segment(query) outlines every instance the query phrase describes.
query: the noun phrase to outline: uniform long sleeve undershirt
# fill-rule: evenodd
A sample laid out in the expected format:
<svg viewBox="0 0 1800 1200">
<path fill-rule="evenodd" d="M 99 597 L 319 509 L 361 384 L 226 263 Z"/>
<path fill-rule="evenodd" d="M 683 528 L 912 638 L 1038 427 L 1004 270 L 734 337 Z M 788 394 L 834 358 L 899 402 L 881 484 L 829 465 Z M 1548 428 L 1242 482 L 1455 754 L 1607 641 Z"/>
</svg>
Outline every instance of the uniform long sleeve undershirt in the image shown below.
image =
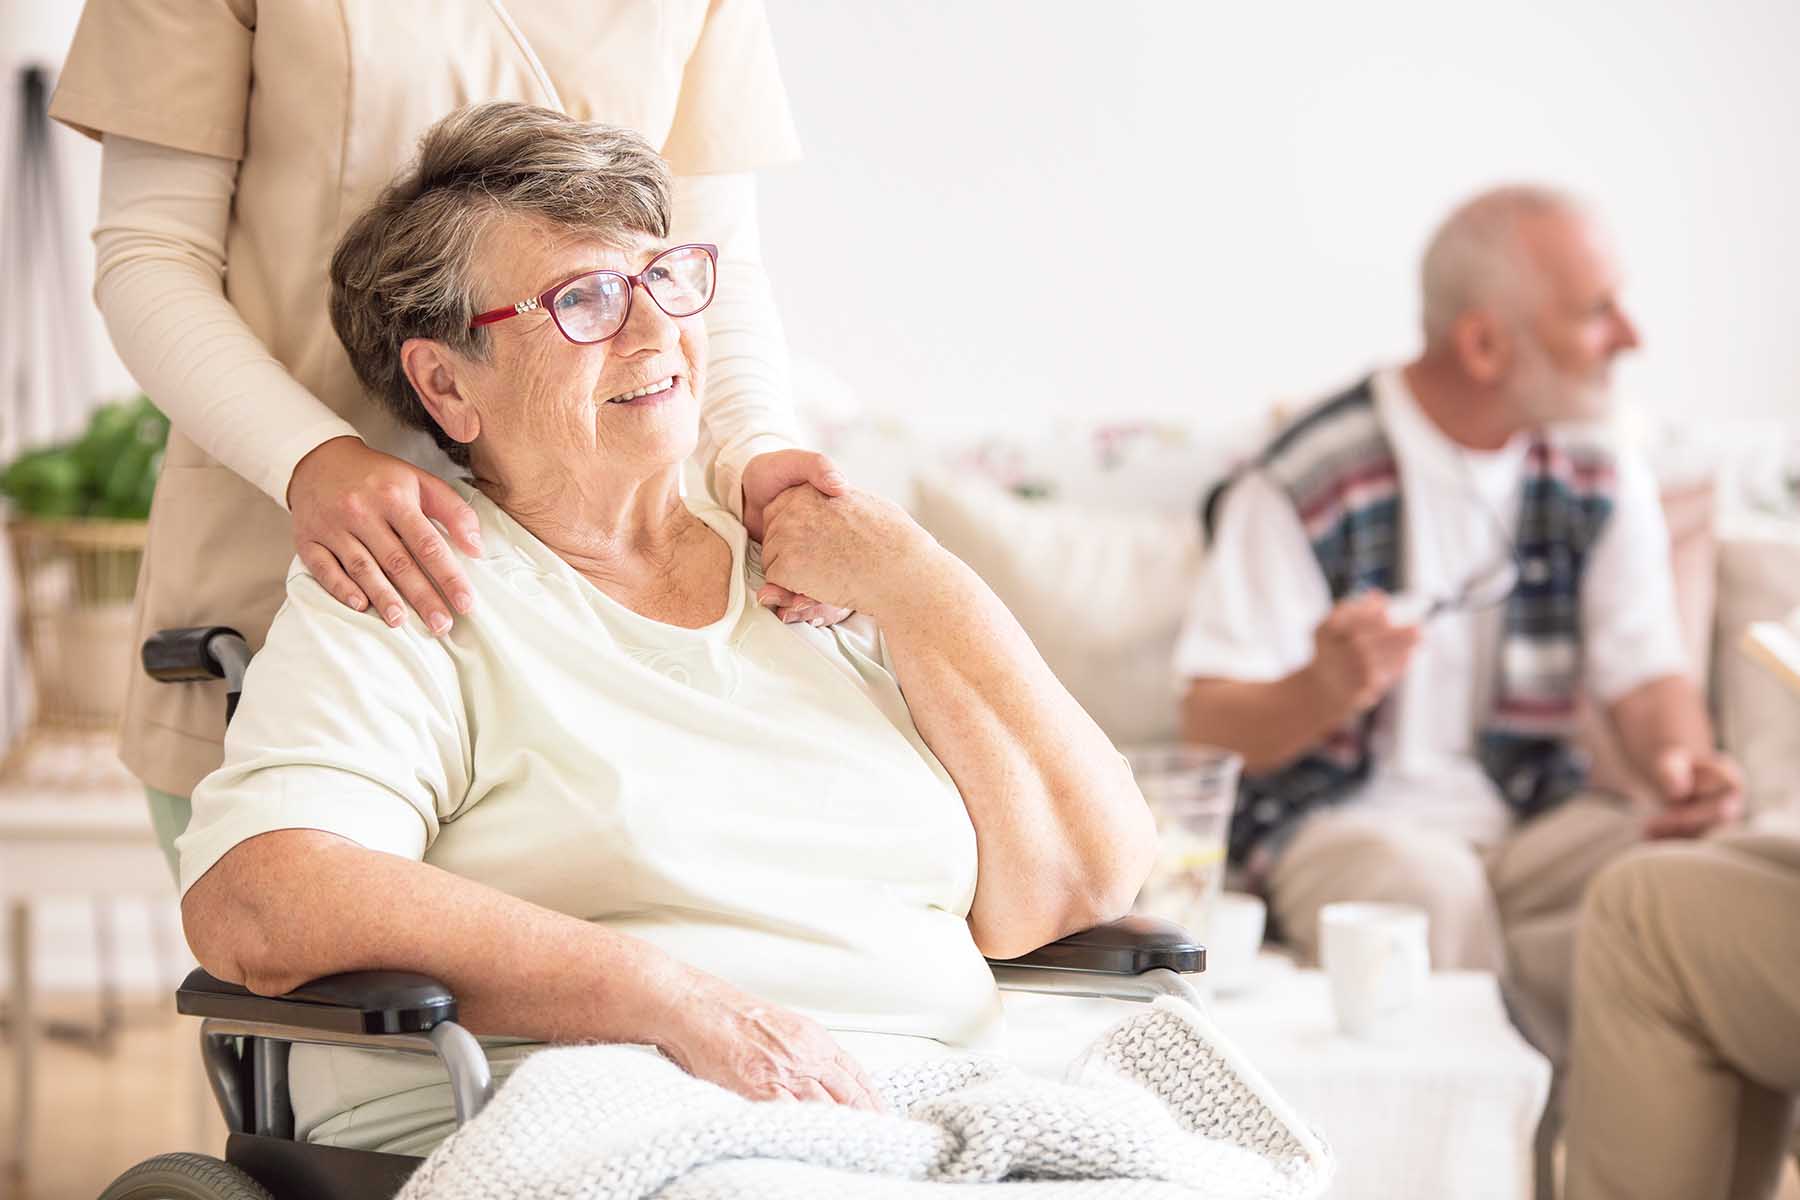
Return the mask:
<svg viewBox="0 0 1800 1200">
<path fill-rule="evenodd" d="M 181 432 L 207 454 L 283 505 L 294 468 L 306 454 L 327 440 L 358 431 L 288 373 L 224 295 L 225 242 L 237 172 L 236 161 L 108 134 L 104 137 L 94 296 L 122 362 Z M 717 296 L 705 315 L 711 345 L 698 455 L 716 497 L 739 513 L 741 472 L 754 455 L 795 444 L 785 341 L 761 258 L 752 174 L 677 177 L 672 236 L 720 245 L 721 264 Z"/>
</svg>

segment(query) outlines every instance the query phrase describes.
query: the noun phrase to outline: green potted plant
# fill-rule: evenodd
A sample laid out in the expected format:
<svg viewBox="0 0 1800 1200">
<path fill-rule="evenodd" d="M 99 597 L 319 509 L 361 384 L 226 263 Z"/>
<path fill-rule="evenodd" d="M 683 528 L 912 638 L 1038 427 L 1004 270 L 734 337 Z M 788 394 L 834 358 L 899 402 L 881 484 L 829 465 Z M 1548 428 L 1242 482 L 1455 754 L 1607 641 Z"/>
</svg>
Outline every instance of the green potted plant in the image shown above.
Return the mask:
<svg viewBox="0 0 1800 1200">
<path fill-rule="evenodd" d="M 143 395 L 96 409 L 81 436 L 69 441 L 26 451 L 0 470 L 0 496 L 5 497 L 37 698 L 32 734 L 111 728 L 121 708 L 129 664 L 134 655 L 132 605 L 150 502 L 160 470 L 169 427 L 167 418 Z"/>
</svg>

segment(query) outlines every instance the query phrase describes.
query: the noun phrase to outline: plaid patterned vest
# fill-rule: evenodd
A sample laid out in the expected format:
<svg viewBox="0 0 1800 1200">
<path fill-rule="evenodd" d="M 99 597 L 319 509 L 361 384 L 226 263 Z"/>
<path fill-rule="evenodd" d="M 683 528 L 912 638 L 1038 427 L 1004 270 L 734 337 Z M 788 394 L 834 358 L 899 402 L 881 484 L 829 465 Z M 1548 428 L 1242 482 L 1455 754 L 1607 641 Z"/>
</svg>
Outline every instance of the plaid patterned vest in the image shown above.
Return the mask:
<svg viewBox="0 0 1800 1200">
<path fill-rule="evenodd" d="M 1510 807 L 1520 818 L 1535 815 L 1563 801 L 1584 783 L 1585 764 L 1567 742 L 1574 730 L 1581 669 L 1579 593 L 1586 558 L 1611 513 L 1616 469 L 1612 457 L 1597 447 L 1569 445 L 1539 433 L 1527 453 L 1521 512 L 1515 537 L 1521 580 L 1506 603 L 1493 712 L 1479 739 L 1479 759 Z M 1370 587 L 1392 592 L 1403 589 L 1403 499 L 1397 462 L 1373 402 L 1371 381 L 1366 380 L 1301 417 L 1267 448 L 1256 464 L 1292 499 L 1335 601 Z M 1265 839 L 1284 837 L 1298 819 L 1319 806 L 1337 803 L 1370 774 L 1369 736 L 1377 710 L 1335 729 L 1319 746 L 1282 770 L 1244 779 L 1230 833 L 1231 859 L 1241 865 Z M 1208 495 L 1204 513 L 1209 530 L 1225 482 Z"/>
</svg>

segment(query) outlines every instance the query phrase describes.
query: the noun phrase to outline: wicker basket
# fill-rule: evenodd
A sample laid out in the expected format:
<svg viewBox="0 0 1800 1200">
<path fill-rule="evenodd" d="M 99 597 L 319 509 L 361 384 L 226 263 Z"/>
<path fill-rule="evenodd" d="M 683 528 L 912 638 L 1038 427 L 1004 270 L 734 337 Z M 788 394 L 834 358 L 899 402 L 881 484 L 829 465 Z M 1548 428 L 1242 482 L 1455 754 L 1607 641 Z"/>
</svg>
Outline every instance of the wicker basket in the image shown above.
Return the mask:
<svg viewBox="0 0 1800 1200">
<path fill-rule="evenodd" d="M 142 521 L 76 520 L 14 520 L 7 525 L 16 565 L 23 637 L 31 686 L 30 718 L 24 734 L 6 758 L 6 768 L 15 767 L 45 742 L 111 737 L 119 722 L 129 673 L 136 658 L 133 601 L 147 527 Z"/>
</svg>

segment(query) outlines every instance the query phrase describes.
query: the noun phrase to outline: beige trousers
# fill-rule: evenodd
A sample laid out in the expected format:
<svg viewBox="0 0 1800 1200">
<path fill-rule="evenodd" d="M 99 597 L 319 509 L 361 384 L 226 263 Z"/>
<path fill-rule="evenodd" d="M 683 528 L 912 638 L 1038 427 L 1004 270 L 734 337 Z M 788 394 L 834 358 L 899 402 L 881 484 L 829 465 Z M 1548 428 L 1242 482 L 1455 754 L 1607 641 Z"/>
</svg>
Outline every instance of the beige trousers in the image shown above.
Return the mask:
<svg viewBox="0 0 1800 1200">
<path fill-rule="evenodd" d="M 1589 898 L 1577 955 L 1577 1000 L 1568 1096 L 1567 1200 L 1746 1200 L 1774 1195 L 1800 1092 L 1800 836 L 1739 833 L 1700 843 L 1655 845 L 1630 855 L 1598 878 Z"/>
<path fill-rule="evenodd" d="M 1500 976 L 1510 1010 L 1522 1033 L 1555 1063 L 1561 1063 L 1567 1047 L 1576 922 L 1587 883 L 1601 867 L 1641 839 L 1641 820 L 1615 799 L 1585 793 L 1518 827 L 1504 842 L 1484 852 L 1451 835 L 1405 826 L 1392 813 L 1352 805 L 1316 813 L 1301 827 L 1276 862 L 1268 882 L 1269 903 L 1287 941 L 1309 962 L 1317 962 L 1320 909 L 1336 901 L 1377 901 L 1417 905 L 1429 913 L 1431 961 L 1436 968 L 1489 970 Z"/>
</svg>

